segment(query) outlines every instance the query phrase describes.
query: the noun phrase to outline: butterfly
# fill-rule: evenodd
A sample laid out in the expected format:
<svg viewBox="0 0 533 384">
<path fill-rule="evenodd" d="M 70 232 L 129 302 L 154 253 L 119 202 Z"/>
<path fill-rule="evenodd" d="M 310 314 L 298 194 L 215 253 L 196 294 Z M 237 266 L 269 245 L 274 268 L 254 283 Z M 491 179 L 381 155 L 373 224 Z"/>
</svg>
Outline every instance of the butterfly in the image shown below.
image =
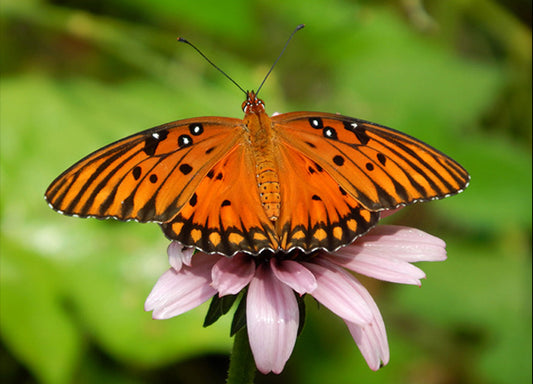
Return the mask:
<svg viewBox="0 0 533 384">
<path fill-rule="evenodd" d="M 428 145 L 408 135 L 375 123 L 336 114 L 316 112 L 293 112 L 269 116 L 265 111 L 264 102 L 251 90 L 242 105 L 245 118 L 203 117 L 175 121 L 132 135 L 98 150 L 79 161 L 54 180 L 46 191 L 45 198 L 52 208 L 66 215 L 159 223 L 168 238 L 209 253 L 218 253 L 230 256 L 241 251 L 256 255 L 264 251 L 284 251 L 300 250 L 307 253 L 322 249 L 330 252 L 350 243 L 376 225 L 382 211 L 418 202 L 444 198 L 462 191 L 467 187 L 470 177 L 465 169 L 449 157 Z"/>
</svg>

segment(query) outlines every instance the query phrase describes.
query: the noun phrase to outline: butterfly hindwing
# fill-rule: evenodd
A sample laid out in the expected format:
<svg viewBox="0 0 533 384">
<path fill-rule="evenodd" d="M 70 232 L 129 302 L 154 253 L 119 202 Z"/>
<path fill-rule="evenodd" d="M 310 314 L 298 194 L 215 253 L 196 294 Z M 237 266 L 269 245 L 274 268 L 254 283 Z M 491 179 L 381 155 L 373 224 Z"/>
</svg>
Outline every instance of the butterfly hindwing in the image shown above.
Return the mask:
<svg viewBox="0 0 533 384">
<path fill-rule="evenodd" d="M 171 222 L 161 224 L 163 231 L 169 238 L 210 253 L 216 252 L 231 255 L 239 251 L 256 254 L 265 249 L 276 250 L 278 246 L 278 240 L 273 223 L 268 218 L 261 205 L 255 179 L 254 169 L 250 148 L 243 146 L 236 146 L 212 168 L 198 186 L 188 202 Z"/>
<path fill-rule="evenodd" d="M 344 245 L 351 243 L 354 239 L 365 233 L 375 225 L 379 218 L 379 213 L 367 210 L 341 187 L 321 166 L 298 151 L 288 146 L 281 146 L 279 159 L 280 163 L 281 214 L 276 223 L 281 240 L 280 248 L 286 251 L 296 248 L 309 252 L 319 249 L 333 251 Z"/>
<path fill-rule="evenodd" d="M 198 185 L 213 165 L 231 149 L 241 137 L 242 127 L 242 120 L 227 118 L 198 118 L 177 121 L 153 128 L 118 141 L 87 156 L 60 175 L 49 187 L 45 195 L 46 199 L 52 207 L 62 213 L 81 217 L 116 218 L 122 220 L 128 220 L 164 222 L 170 220 L 189 199 Z"/>
<path fill-rule="evenodd" d="M 415 202 L 443 198 L 460 192 L 468 185 L 469 175 L 460 165 L 450 158 L 426 144 L 401 132 L 365 121 L 334 114 L 307 112 L 295 112 L 274 116 L 272 120 L 276 131 L 286 145 L 293 146 L 325 169 L 337 182 L 346 191 L 369 210 L 390 209 Z"/>
</svg>

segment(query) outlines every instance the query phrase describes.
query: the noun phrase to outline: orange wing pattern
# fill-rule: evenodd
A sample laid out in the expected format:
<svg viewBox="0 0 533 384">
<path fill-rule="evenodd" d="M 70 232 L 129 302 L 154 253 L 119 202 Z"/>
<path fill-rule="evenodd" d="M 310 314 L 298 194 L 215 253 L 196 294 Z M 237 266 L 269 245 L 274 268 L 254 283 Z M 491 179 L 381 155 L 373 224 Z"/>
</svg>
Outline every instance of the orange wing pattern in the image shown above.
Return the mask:
<svg viewBox="0 0 533 384">
<path fill-rule="evenodd" d="M 416 202 L 443 198 L 460 192 L 468 186 L 470 178 L 465 169 L 452 159 L 428 145 L 412 137 L 395 130 L 369 122 L 340 115 L 310 112 L 296 112 L 274 116 L 272 120 L 278 135 L 297 149 L 304 155 L 318 164 L 347 192 L 369 210 L 376 211 L 394 208 Z"/>
<path fill-rule="evenodd" d="M 164 232 L 169 238 L 197 248 L 209 253 L 215 252 L 230 255 L 240 251 L 245 251 L 256 254 L 265 249 L 277 249 L 279 242 L 273 222 L 269 220 L 261 205 L 257 188 L 251 154 L 247 153 L 248 147 L 240 145 L 235 147 L 210 170 L 194 192 L 189 201 L 172 221 L 160 225 Z"/>
<path fill-rule="evenodd" d="M 281 145 L 280 150 L 280 183 L 282 200 L 280 217 L 276 223 L 280 237 L 280 249 L 287 251 L 296 248 L 307 252 L 318 249 L 333 251 L 344 245 L 348 244 L 365 233 L 375 225 L 379 219 L 379 213 L 367 210 L 356 200 L 351 196 L 318 164 L 288 145 Z"/>
<path fill-rule="evenodd" d="M 89 155 L 60 175 L 49 187 L 45 196 L 51 207 L 62 213 L 75 216 L 158 222 L 168 237 L 207 252 L 232 255 L 238 252 L 247 252 L 256 255 L 264 251 L 289 251 L 298 249 L 308 253 L 321 249 L 333 251 L 367 232 L 379 219 L 379 211 L 422 201 L 443 198 L 460 192 L 468 185 L 469 175 L 458 163 L 431 147 L 405 134 L 373 123 L 338 115 L 309 112 L 287 113 L 270 118 L 265 114 L 263 102 L 251 91 L 244 105 L 245 120 L 211 117 L 182 120 L 156 127 L 116 142 Z"/>
<path fill-rule="evenodd" d="M 376 224 L 379 218 L 379 213 L 366 210 L 355 199 L 350 196 L 318 165 L 290 147 L 279 146 L 279 165 L 281 205 L 281 216 L 274 222 L 270 221 L 261 206 L 256 184 L 251 154 L 246 153 L 247 147 L 239 146 L 233 150 L 213 167 L 198 187 L 188 203 L 171 222 L 161 224 L 164 233 L 170 238 L 205 251 L 222 253 L 230 255 L 243 250 L 256 254 L 265 249 L 288 252 L 297 248 L 306 252 L 322 249 L 332 251 L 343 245 L 351 243 L 355 238 L 363 234 Z"/>
<path fill-rule="evenodd" d="M 91 154 L 74 165 L 54 180 L 46 192 L 45 197 L 52 208 L 62 213 L 81 217 L 114 218 L 122 220 L 165 222 L 172 219 L 192 195 L 197 187 L 216 162 L 230 150 L 241 137 L 242 127 L 242 120 L 226 118 L 201 118 L 183 120 L 159 126 L 118 141 Z"/>
</svg>

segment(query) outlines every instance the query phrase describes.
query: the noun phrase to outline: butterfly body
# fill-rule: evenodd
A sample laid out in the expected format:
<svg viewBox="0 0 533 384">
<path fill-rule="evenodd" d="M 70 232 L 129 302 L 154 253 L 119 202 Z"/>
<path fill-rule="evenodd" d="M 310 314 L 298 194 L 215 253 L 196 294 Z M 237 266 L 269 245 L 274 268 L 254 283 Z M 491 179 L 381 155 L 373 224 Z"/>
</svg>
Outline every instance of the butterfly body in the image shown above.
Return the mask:
<svg viewBox="0 0 533 384">
<path fill-rule="evenodd" d="M 288 252 L 296 248 L 309 253 L 319 249 L 331 251 L 350 243 L 376 225 L 381 211 L 417 202 L 443 198 L 460 192 L 468 185 L 469 175 L 458 163 L 430 146 L 402 133 L 380 125 L 340 115 L 315 112 L 296 112 L 267 116 L 263 102 L 252 92 L 248 92 L 243 108 L 245 114 L 243 119 L 208 117 L 180 120 L 147 130 L 118 141 L 87 156 L 60 175 L 48 188 L 45 197 L 53 209 L 68 215 L 159 223 L 167 237 L 210 253 L 232 255 L 241 251 L 256 254 L 266 250 Z"/>
<path fill-rule="evenodd" d="M 271 118 L 266 114 L 263 102 L 257 98 L 253 91 L 248 94 L 247 100 L 243 104 L 243 108 L 245 115 L 243 122 L 249 136 L 247 142 L 250 142 L 251 157 L 253 157 L 256 175 L 258 191 L 262 205 L 269 219 L 273 221 L 277 220 L 280 214 L 281 202 L 279 179 L 279 168 L 276 161 L 277 145 L 275 133 L 273 130 Z"/>
</svg>

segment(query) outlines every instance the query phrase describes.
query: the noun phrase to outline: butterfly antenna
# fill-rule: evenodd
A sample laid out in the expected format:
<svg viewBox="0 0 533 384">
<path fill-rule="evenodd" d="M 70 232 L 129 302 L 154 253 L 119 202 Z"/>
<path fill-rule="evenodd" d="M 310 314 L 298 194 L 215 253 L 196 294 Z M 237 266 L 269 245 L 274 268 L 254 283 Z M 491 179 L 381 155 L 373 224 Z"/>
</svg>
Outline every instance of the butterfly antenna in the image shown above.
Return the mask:
<svg viewBox="0 0 533 384">
<path fill-rule="evenodd" d="M 285 44 L 281 52 L 273 64 L 261 83 L 256 92 L 256 96 L 258 94 L 260 90 L 272 71 L 275 66 L 285 51 L 288 45 L 295 33 L 304 28 L 306 26 L 303 24 L 299 24 L 291 34 Z"/>
<path fill-rule="evenodd" d="M 177 37 L 178 42 L 182 42 L 189 45 L 190 46 L 198 52 L 204 59 L 221 73 L 233 83 L 242 91 L 246 94 L 248 93 L 234 80 L 226 73 L 215 64 L 204 54 L 194 45 L 185 39 L 181 37 Z"/>
</svg>

